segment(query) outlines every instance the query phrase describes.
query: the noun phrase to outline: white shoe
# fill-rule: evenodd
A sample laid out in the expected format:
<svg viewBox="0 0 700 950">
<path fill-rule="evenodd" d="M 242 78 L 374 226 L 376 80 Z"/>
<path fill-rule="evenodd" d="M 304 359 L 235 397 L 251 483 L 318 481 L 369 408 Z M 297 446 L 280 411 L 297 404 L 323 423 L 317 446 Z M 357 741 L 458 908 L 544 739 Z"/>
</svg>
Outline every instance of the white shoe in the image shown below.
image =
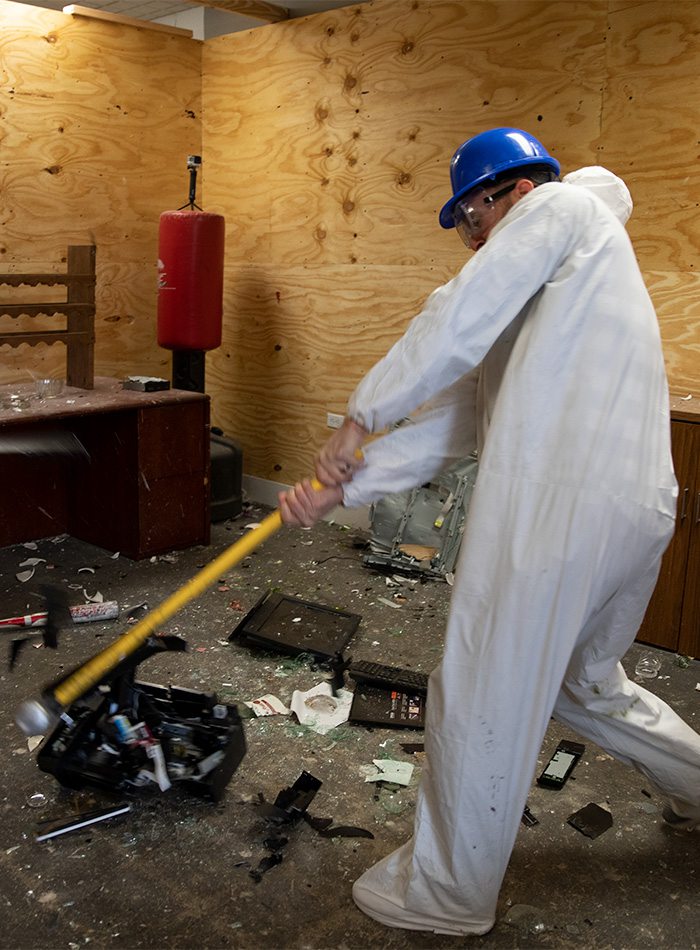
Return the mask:
<svg viewBox="0 0 700 950">
<path fill-rule="evenodd" d="M 677 814 L 674 810 L 671 805 L 666 805 L 662 810 L 662 818 L 667 824 L 676 829 L 681 830 L 693 831 L 700 826 L 700 811 L 693 815 L 683 816 Z"/>
<path fill-rule="evenodd" d="M 386 892 L 385 887 L 387 882 L 385 868 L 388 859 L 386 858 L 366 871 L 353 885 L 352 896 L 355 903 L 362 912 L 385 926 L 404 929 L 450 935 L 483 935 L 493 928 L 495 920 L 483 921 L 460 921 L 413 911 L 405 907 L 402 900 L 396 895 Z"/>
</svg>

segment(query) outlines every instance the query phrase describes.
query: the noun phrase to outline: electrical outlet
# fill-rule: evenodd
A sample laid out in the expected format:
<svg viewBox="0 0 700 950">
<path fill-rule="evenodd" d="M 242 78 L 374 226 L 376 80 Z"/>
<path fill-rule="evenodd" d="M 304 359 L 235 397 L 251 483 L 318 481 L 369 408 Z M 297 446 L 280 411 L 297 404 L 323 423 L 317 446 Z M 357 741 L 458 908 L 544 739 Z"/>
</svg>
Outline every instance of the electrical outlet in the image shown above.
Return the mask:
<svg viewBox="0 0 700 950">
<path fill-rule="evenodd" d="M 344 416 L 340 414 L 329 412 L 327 414 L 327 427 L 337 429 L 341 427 L 344 420 Z"/>
</svg>

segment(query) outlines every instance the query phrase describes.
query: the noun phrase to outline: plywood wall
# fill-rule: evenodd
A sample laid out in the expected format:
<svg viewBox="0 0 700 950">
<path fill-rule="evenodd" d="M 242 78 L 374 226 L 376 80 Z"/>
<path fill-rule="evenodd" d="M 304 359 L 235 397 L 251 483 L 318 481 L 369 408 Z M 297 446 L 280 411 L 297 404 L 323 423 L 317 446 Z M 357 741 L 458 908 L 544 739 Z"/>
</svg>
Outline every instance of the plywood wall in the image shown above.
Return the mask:
<svg viewBox="0 0 700 950">
<path fill-rule="evenodd" d="M 155 315 L 158 218 L 161 212 L 181 205 L 187 198 L 186 156 L 201 150 L 201 44 L 186 37 L 67 15 L 20 4 L 0 1 L 0 269 L 4 271 L 64 270 L 67 244 L 97 245 L 96 373 L 121 376 L 131 373 L 169 374 L 169 354 L 156 346 Z M 0 382 L 16 382 L 36 375 L 65 374 L 65 347 L 58 345 L 0 349 Z M 0 319 L 3 331 L 20 327 L 16 320 Z M 57 291 L 43 289 L 38 298 L 58 300 Z M 0 286 L 3 301 L 20 297 Z"/>
<path fill-rule="evenodd" d="M 604 80 L 606 4 L 574 3 L 557 6 L 557 21 L 553 26 L 549 4 L 534 2 L 377 2 L 207 42 L 203 62 L 204 139 L 208 164 L 206 202 L 227 217 L 226 331 L 223 348 L 210 359 L 210 388 L 214 396 L 214 414 L 243 441 L 248 472 L 287 482 L 309 471 L 314 451 L 327 436 L 326 411 L 341 412 L 357 380 L 392 344 L 431 289 L 455 272 L 465 258 L 458 239 L 437 227 L 436 212 L 447 197 L 449 156 L 470 131 L 504 123 L 536 129 L 566 164 L 590 160 L 599 130 L 601 88 Z"/>
<path fill-rule="evenodd" d="M 686 393 L 700 391 L 700 5 L 696 2 L 628 2 L 610 3 L 606 83 L 600 135 L 597 145 L 600 160 L 615 168 L 627 181 L 636 203 L 628 228 L 659 317 L 670 384 L 676 391 Z"/>
<path fill-rule="evenodd" d="M 603 162 L 628 180 L 638 208 L 631 231 L 661 318 L 671 384 L 678 389 L 700 386 L 700 288 L 697 276 L 699 167 L 697 137 L 700 5 L 693 3 L 556 2 L 456 0 L 377 0 L 366 4 L 206 42 L 203 61 L 204 149 L 207 159 L 206 197 L 209 208 L 227 215 L 227 259 L 224 345 L 209 357 L 209 387 L 214 399 L 214 419 L 243 442 L 248 473 L 289 483 L 310 470 L 313 453 L 327 437 L 326 411 L 341 412 L 354 385 L 400 334 L 429 292 L 459 269 L 466 256 L 454 233 L 440 230 L 435 215 L 449 194 L 448 165 L 453 151 L 468 135 L 491 126 L 515 125 L 538 135 L 566 169 Z"/>
<path fill-rule="evenodd" d="M 629 229 L 659 314 L 670 380 L 678 391 L 700 389 L 699 179 L 700 3 L 657 0 L 379 0 L 198 43 L 185 38 L 70 17 L 0 0 L 1 269 L 24 269 L 27 261 L 59 268 L 66 244 L 96 242 L 98 249 L 97 372 L 106 376 L 135 372 L 168 374 L 170 359 L 155 343 L 155 272 L 158 215 L 186 201 L 185 156 L 201 150 L 204 157 L 202 205 L 227 217 L 224 340 L 206 360 L 213 421 L 243 444 L 246 473 L 287 483 L 309 472 L 314 453 L 328 435 L 326 412 L 343 412 L 349 394 L 363 374 L 397 338 L 430 291 L 459 269 L 466 255 L 454 233 L 440 230 L 436 215 L 449 193 L 448 163 L 455 148 L 471 133 L 499 124 L 525 127 L 539 136 L 567 169 L 600 161 L 627 179 L 637 206 Z M 0 381 L 62 363 L 61 347 L 1 351 Z"/>
</svg>

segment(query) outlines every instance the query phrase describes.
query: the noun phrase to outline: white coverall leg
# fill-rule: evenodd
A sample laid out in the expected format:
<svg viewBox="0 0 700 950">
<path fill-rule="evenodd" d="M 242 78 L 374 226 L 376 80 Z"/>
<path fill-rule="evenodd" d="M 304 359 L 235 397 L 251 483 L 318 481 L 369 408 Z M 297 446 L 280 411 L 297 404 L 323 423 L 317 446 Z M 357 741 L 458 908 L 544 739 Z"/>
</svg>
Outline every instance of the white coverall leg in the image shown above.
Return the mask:
<svg viewBox="0 0 700 950">
<path fill-rule="evenodd" d="M 363 380 L 349 403 L 349 414 L 375 433 L 479 367 L 481 429 L 479 473 L 471 500 L 455 581 L 443 661 L 431 676 L 425 741 L 427 755 L 412 840 L 363 874 L 352 891 L 361 909 L 387 925 L 449 933 L 484 933 L 493 926 L 498 894 L 519 825 L 547 724 L 552 714 L 642 771 L 670 800 L 678 814 L 700 811 L 700 737 L 657 698 L 626 680 L 618 661 L 635 637 L 674 524 L 676 489 L 670 456 L 667 391 L 656 321 L 625 232 L 599 200 L 556 183 L 543 185 L 517 203 L 492 232 L 487 243 L 454 280 L 436 292 L 396 346 Z M 345 505 L 363 504 L 379 494 L 369 449 L 379 456 L 382 441 L 401 440 L 393 433 L 368 448 L 368 464 L 345 489 Z"/>
</svg>

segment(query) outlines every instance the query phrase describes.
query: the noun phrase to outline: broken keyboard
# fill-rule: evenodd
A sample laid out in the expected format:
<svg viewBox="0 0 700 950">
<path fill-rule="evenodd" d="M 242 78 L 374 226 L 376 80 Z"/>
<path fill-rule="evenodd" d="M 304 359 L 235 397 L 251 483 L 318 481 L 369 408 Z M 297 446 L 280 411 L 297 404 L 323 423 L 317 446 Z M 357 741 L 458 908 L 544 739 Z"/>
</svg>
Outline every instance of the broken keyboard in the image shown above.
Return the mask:
<svg viewBox="0 0 700 950">
<path fill-rule="evenodd" d="M 359 684 L 418 693 L 426 695 L 428 687 L 428 674 L 413 670 L 398 668 L 371 661 L 351 661 L 347 671 L 350 676 Z"/>
</svg>

